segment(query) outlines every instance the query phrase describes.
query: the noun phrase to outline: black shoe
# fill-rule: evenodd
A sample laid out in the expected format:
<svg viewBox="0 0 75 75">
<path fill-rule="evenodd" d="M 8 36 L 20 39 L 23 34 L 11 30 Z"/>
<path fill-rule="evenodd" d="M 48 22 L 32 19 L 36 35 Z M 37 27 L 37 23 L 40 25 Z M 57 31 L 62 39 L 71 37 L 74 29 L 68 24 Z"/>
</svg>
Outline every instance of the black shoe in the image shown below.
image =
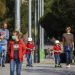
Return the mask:
<svg viewBox="0 0 75 75">
<path fill-rule="evenodd" d="M 1 63 L 0 65 L 1 67 Z"/>
<path fill-rule="evenodd" d="M 4 63 L 2 66 L 3 67 L 5 67 Z"/>
<path fill-rule="evenodd" d="M 30 66 L 31 65 L 26 65 L 26 67 Z"/>
<path fill-rule="evenodd" d="M 59 66 L 55 65 L 55 69 L 56 68 Z"/>
</svg>

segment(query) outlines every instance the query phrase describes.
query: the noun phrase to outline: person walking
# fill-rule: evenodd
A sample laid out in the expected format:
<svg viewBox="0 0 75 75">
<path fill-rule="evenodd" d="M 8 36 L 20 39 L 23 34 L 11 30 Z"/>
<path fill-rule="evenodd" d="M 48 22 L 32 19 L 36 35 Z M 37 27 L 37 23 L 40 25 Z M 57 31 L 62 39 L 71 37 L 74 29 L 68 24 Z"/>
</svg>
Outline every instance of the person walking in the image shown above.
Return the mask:
<svg viewBox="0 0 75 75">
<path fill-rule="evenodd" d="M 61 48 L 59 40 L 56 40 L 55 43 L 54 48 L 53 46 L 55 60 L 55 69 L 57 67 L 61 67 L 60 61 L 61 62 L 60 60 Z"/>
<path fill-rule="evenodd" d="M 19 38 L 19 32 L 17 31 L 13 31 L 12 38 L 9 42 L 8 47 L 8 53 L 10 57 L 10 75 L 14 75 L 15 67 L 16 65 L 16 75 L 21 75 L 21 71 L 23 59 L 24 54 L 25 56 L 26 50 L 26 46 L 21 38 Z"/>
<path fill-rule="evenodd" d="M 27 64 L 27 66 L 32 67 L 32 53 L 34 46 L 33 41 L 32 43 L 32 38 L 29 37 L 28 40 L 28 42 L 26 46 L 27 47 L 26 50 Z"/>
<path fill-rule="evenodd" d="M 66 55 L 66 63 L 68 68 L 70 68 L 71 58 L 72 51 L 74 50 L 74 36 L 71 32 L 71 27 L 69 26 L 67 27 L 66 28 L 66 33 L 63 34 L 63 41 L 64 51 Z"/>
<path fill-rule="evenodd" d="M 2 47 L 4 56 L 3 54 L 2 58 L 2 62 L 0 58 L 0 67 L 1 65 L 1 61 L 2 63 L 2 67 L 5 67 L 6 58 L 7 52 L 7 46 L 9 38 L 9 30 L 7 28 L 7 23 L 3 23 L 2 28 L 0 30 L 0 44 Z"/>
</svg>

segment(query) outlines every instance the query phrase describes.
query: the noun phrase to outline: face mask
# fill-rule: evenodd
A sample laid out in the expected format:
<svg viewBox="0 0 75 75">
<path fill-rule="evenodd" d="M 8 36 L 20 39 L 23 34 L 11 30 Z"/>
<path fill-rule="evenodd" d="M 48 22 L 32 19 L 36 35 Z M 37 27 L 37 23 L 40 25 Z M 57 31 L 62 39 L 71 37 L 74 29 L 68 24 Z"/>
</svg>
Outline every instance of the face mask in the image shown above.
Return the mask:
<svg viewBox="0 0 75 75">
<path fill-rule="evenodd" d="M 12 39 L 15 40 L 16 40 L 16 36 L 12 36 Z"/>
</svg>

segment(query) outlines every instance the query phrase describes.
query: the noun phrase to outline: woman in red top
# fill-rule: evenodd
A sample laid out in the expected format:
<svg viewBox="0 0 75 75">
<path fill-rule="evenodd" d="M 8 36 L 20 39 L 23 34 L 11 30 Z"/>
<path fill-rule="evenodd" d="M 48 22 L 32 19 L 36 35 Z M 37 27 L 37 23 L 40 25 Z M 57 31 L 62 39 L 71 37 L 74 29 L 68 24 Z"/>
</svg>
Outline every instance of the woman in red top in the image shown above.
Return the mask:
<svg viewBox="0 0 75 75">
<path fill-rule="evenodd" d="M 59 44 L 59 40 L 56 40 L 55 42 L 55 46 L 53 47 L 55 60 L 55 67 L 61 67 L 60 62 L 60 58 L 61 48 Z"/>
<path fill-rule="evenodd" d="M 15 75 L 21 75 L 21 70 L 23 59 L 23 55 L 25 54 L 26 48 L 26 47 L 22 39 L 20 38 L 19 37 L 19 32 L 18 31 L 14 31 L 12 36 L 12 40 L 10 40 L 8 47 L 8 53 L 10 57 L 10 75 L 14 75 L 15 66 L 16 64 L 16 72 L 17 74 Z"/>
</svg>

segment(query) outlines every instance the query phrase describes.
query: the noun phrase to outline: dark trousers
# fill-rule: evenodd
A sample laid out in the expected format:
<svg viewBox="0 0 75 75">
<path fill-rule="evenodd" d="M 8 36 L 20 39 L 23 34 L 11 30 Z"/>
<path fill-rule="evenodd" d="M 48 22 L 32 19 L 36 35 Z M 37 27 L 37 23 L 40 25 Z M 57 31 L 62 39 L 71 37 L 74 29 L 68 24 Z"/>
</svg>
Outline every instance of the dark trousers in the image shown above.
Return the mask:
<svg viewBox="0 0 75 75">
<path fill-rule="evenodd" d="M 66 63 L 68 66 L 71 62 L 71 53 L 72 52 L 68 51 L 64 53 L 66 53 Z"/>
</svg>

